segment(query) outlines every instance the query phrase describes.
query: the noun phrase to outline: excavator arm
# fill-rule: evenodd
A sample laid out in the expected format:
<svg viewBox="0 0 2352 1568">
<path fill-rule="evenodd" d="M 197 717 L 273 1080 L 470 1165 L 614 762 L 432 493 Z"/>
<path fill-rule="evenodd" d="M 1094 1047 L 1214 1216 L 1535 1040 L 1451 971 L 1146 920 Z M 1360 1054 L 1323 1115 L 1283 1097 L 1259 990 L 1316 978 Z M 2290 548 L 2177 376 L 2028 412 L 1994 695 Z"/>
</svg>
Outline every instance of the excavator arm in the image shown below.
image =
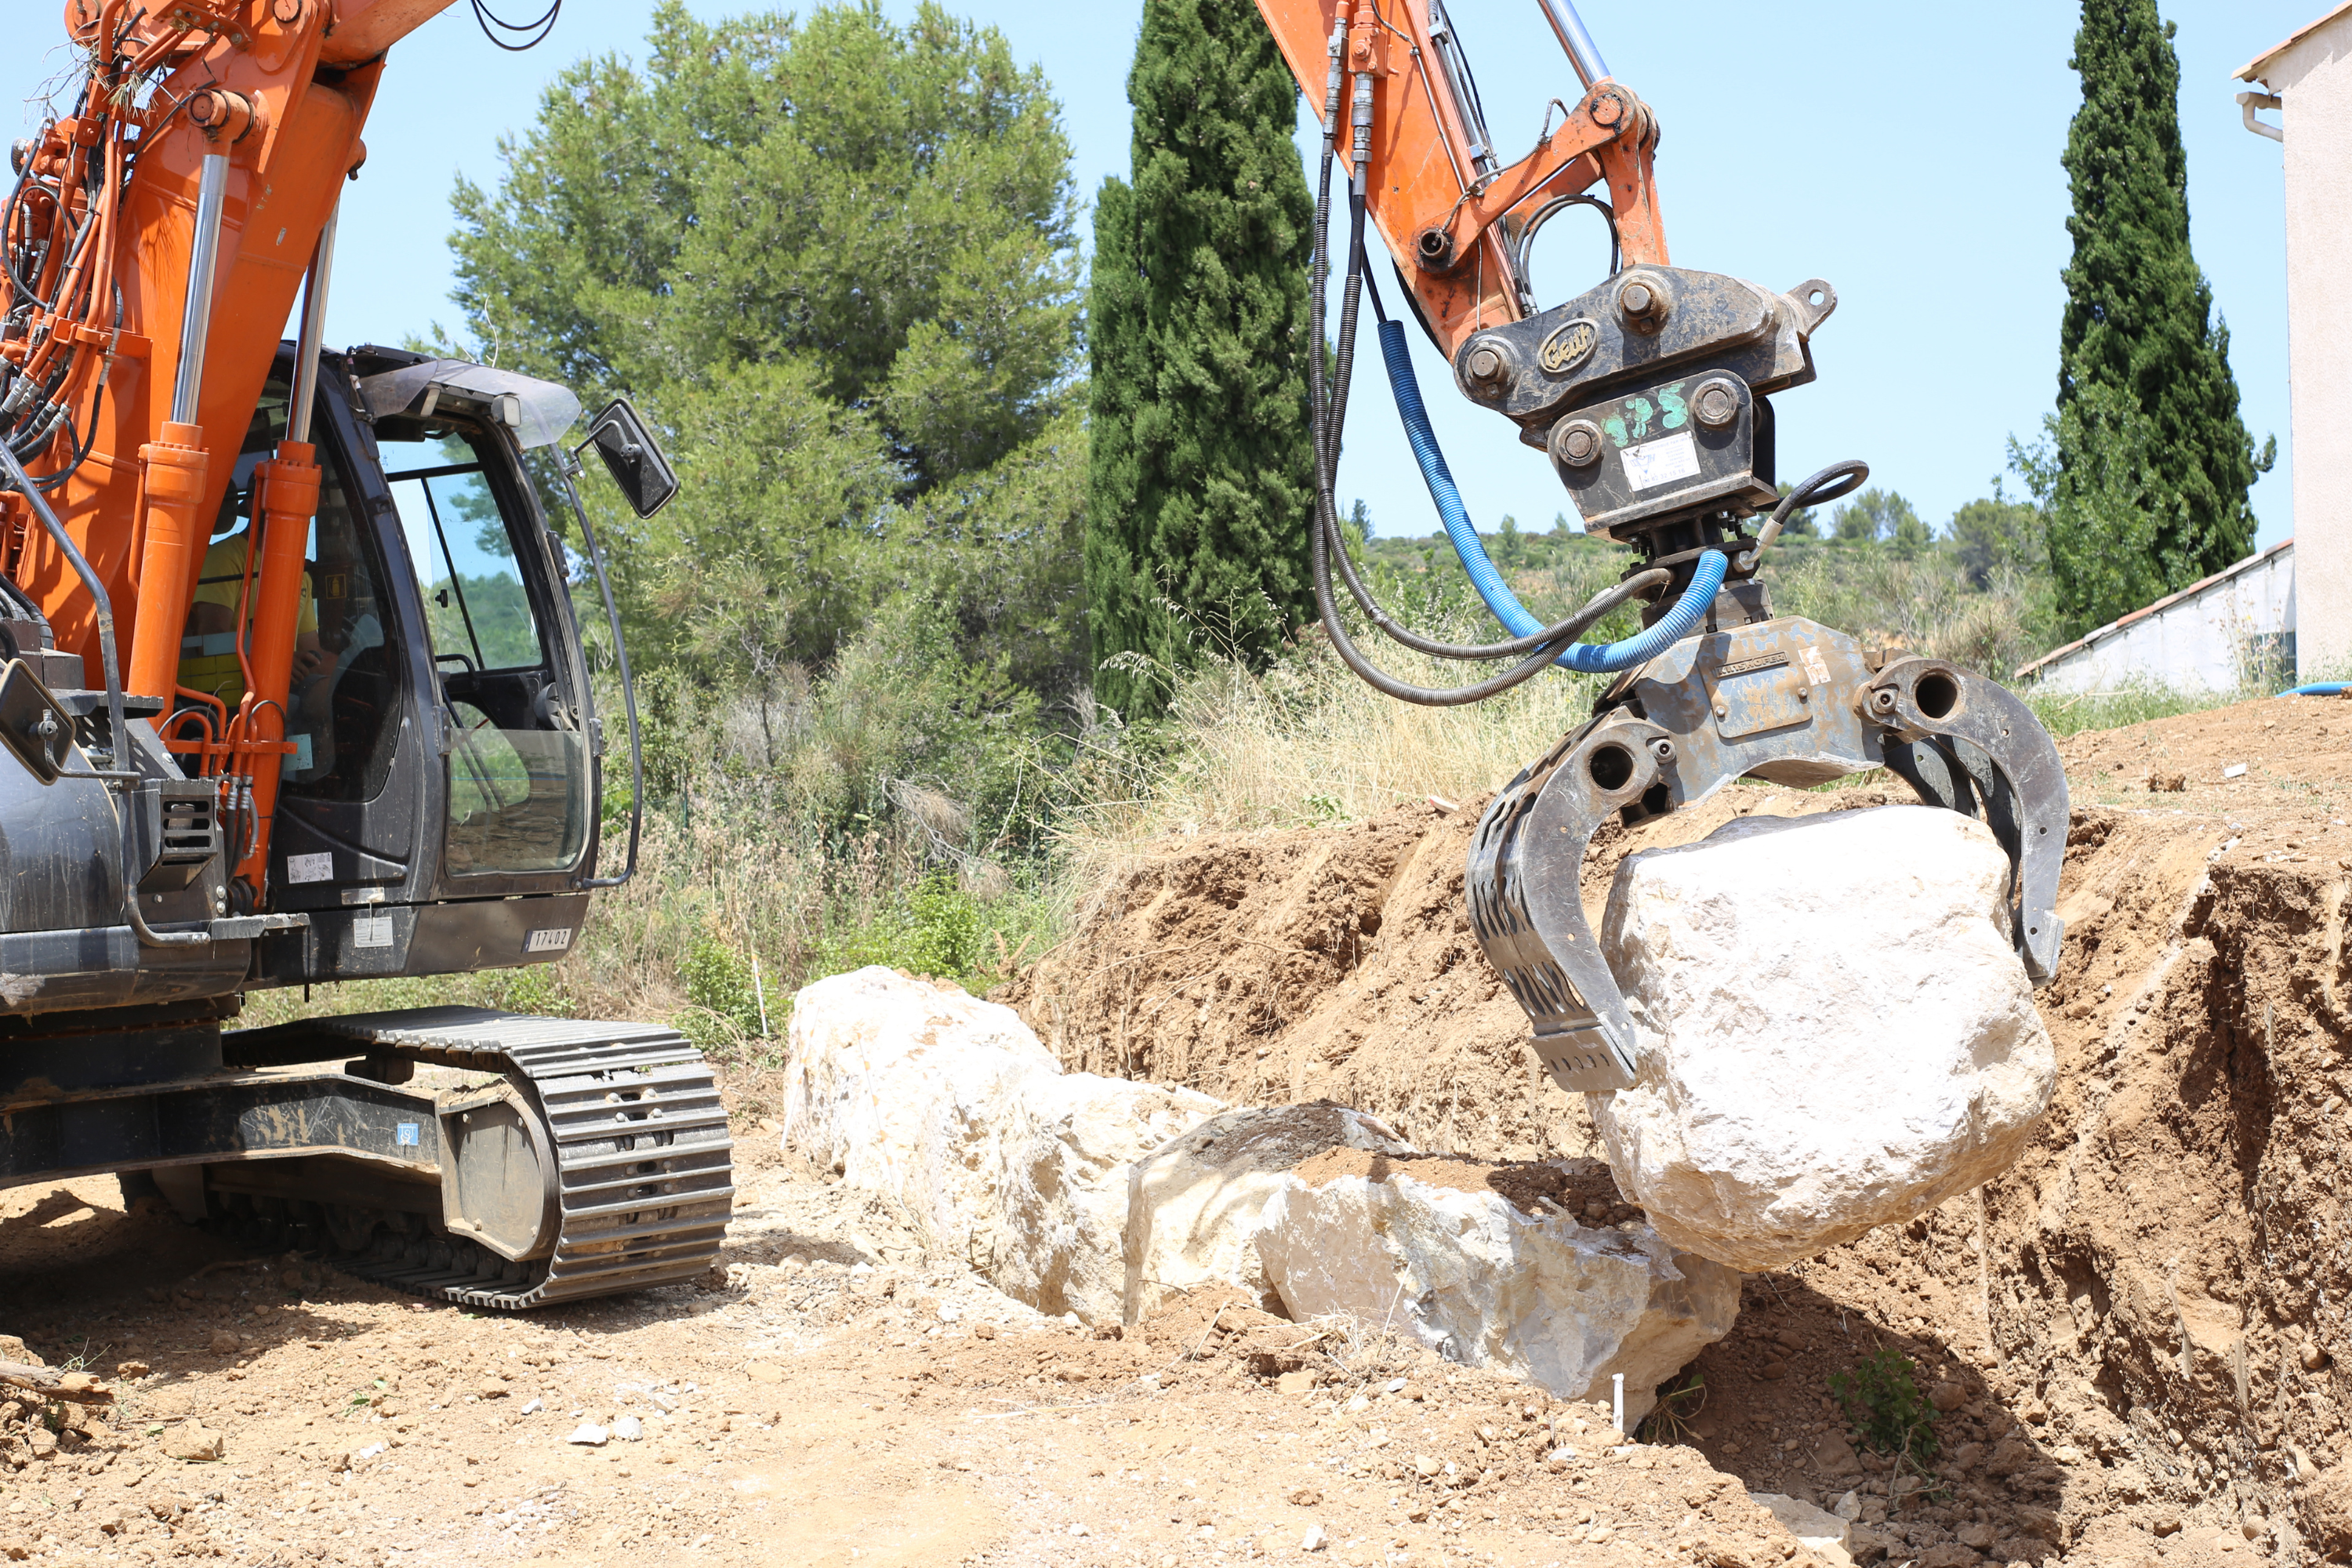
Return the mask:
<svg viewBox="0 0 2352 1568">
<path fill-rule="evenodd" d="M 1581 98 L 1548 103 L 1533 148 L 1515 163 L 1503 164 L 1470 70 L 1442 0 L 1348 5 L 1345 0 L 1258 0 L 1259 8 L 1297 79 L 1311 91 L 1344 70 L 1369 94 L 1368 134 L 1360 144 L 1343 129 L 1336 139 L 1338 155 L 1352 181 L 1360 164 L 1370 216 L 1411 291 L 1424 326 L 1449 360 L 1471 333 L 1536 314 L 1527 257 L 1543 224 L 1571 205 L 1595 205 L 1607 217 L 1625 263 L 1665 266 L 1669 259 L 1653 168 L 1658 124 L 1634 91 L 1612 79 L 1574 12 L 1557 0 L 1538 1 L 1582 87 Z M 1354 101 L 1341 102 L 1340 118 L 1356 119 Z M 1606 202 L 1584 194 L 1606 181 Z"/>
<path fill-rule="evenodd" d="M 2069 801 L 2053 744 L 2021 702 L 1989 679 L 1944 660 L 1874 647 L 1804 618 L 1774 616 L 1759 568 L 1790 514 L 1857 489 L 1869 471 L 1861 462 L 1835 463 L 1780 494 L 1770 395 L 1814 379 L 1810 339 L 1835 307 L 1835 290 L 1817 278 L 1785 291 L 1670 264 L 1655 181 L 1658 122 L 1638 95 L 1612 79 L 1569 0 L 1536 0 L 1582 89 L 1547 104 L 1533 150 L 1505 164 L 1443 0 L 1258 0 L 1260 11 L 1326 128 L 1312 308 L 1320 329 L 1331 235 L 1330 171 L 1346 171 L 1349 230 L 1334 383 L 1310 366 L 1318 491 L 1309 554 L 1324 630 L 1339 657 L 1381 691 L 1429 706 L 1482 700 L 1557 666 L 1609 677 L 1592 717 L 1499 791 L 1475 835 L 1465 877 L 1472 928 L 1533 1026 L 1532 1048 L 1562 1088 L 1598 1092 L 1631 1086 L 1640 1070 L 1633 1022 L 1581 906 L 1580 868 L 1591 835 L 1612 817 L 1629 826 L 1695 803 L 1742 777 L 1803 787 L 1880 765 L 1906 779 L 1924 801 L 1984 820 L 2011 858 L 2013 935 L 2021 963 L 2037 984 L 2053 974 L 2063 928 L 2053 908 Z M 1517 424 L 1522 442 L 1544 450 L 1590 531 L 1633 545 L 1639 558 L 1620 584 L 1550 626 L 1527 612 L 1485 552 L 1425 415 L 1400 324 L 1386 318 L 1365 258 L 1368 227 L 1386 247 L 1423 326 L 1451 363 L 1457 391 Z M 1379 605 L 1349 558 L 1335 489 L 1359 300 L 1370 294 L 1404 432 L 1465 570 L 1509 639 L 1465 647 L 1411 632 Z M 1540 306 L 1528 274 L 1530 245 L 1549 218 L 1578 204 L 1600 208 L 1616 242 L 1611 276 L 1562 304 Z M 1451 660 L 1517 660 L 1501 674 L 1454 687 L 1416 687 L 1383 671 L 1355 644 L 1333 584 L 1334 570 L 1366 622 L 1412 651 Z M 1605 647 L 1575 640 L 1612 608 L 1645 599 L 1643 632 Z"/>
</svg>

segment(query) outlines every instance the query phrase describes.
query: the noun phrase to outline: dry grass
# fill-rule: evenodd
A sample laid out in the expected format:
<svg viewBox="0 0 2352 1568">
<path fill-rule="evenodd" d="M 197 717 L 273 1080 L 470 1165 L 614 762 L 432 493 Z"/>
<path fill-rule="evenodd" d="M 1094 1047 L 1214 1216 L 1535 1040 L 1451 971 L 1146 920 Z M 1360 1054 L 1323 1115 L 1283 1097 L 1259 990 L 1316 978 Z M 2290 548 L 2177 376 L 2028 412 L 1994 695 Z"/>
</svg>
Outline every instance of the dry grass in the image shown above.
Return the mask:
<svg viewBox="0 0 2352 1568">
<path fill-rule="evenodd" d="M 1093 787 L 1066 809 L 1058 828 L 1064 881 L 1075 896 L 1104 886 L 1138 861 L 1150 841 L 1207 831 L 1278 829 L 1358 819 L 1406 801 L 1433 796 L 1455 803 L 1498 787 L 1589 716 L 1598 679 L 1555 670 L 1484 703 L 1451 709 L 1423 708 L 1381 695 L 1347 670 L 1318 633 L 1293 646 L 1262 674 L 1234 661 L 1214 662 L 1179 683 L 1167 725 L 1176 742 L 1162 761 L 1128 763 L 1097 749 Z M 1467 667 L 1414 656 L 1390 645 L 1376 651 L 1383 668 L 1419 685 L 1459 684 Z M 1450 635 L 1493 635 L 1460 625 Z"/>
<path fill-rule="evenodd" d="M 1460 709 L 1421 708 L 1381 695 L 1346 670 L 1316 629 L 1259 673 L 1236 661 L 1216 661 L 1178 681 L 1166 732 L 1173 742 L 1156 761 L 1137 761 L 1117 733 L 1091 737 L 1058 824 L 1063 903 L 1070 908 L 1138 862 L 1153 839 L 1208 831 L 1278 829 L 1361 818 L 1402 801 L 1434 795 L 1454 803 L 1497 788 L 1590 716 L 1601 679 L 1552 671 L 1502 697 Z M 1998 679 L 2039 650 L 2047 585 L 2004 575 L 1976 590 L 1947 553 L 1904 560 L 1885 550 L 1792 551 L 1766 569 L 1778 614 L 1807 616 L 1864 639 L 1942 657 Z M 2127 722 L 2217 701 L 2150 691 L 2104 701 L 2031 699 L 2055 732 Z M 1554 615 L 1612 580 L 1620 557 L 1515 578 L 1523 599 Z M 1431 593 L 1402 619 L 1454 640 L 1486 640 L 1496 630 L 1475 602 L 1453 590 Z M 1441 686 L 1477 678 L 1468 667 L 1417 657 L 1360 631 L 1358 637 L 1383 667 L 1415 684 Z M 1888 775 L 1876 769 L 1839 783 L 1884 784 Z M 1602 635 L 1628 635 L 1628 616 Z"/>
</svg>

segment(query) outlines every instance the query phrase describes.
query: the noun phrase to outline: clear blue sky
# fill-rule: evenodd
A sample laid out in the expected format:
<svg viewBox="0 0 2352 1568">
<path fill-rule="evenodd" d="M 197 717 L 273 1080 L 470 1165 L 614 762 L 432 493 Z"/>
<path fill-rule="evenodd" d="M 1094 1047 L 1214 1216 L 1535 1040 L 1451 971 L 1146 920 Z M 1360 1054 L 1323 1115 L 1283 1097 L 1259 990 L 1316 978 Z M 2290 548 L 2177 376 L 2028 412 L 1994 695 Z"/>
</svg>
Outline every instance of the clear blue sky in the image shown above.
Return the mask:
<svg viewBox="0 0 2352 1568">
<path fill-rule="evenodd" d="M 2033 437 L 2053 399 L 2067 195 L 2058 159 L 2079 89 L 2066 67 L 2076 8 L 2050 0 L 2003 0 L 1971 7 L 1888 6 L 1880 0 L 1688 0 L 1670 12 L 1628 0 L 1583 0 L 1583 15 L 1613 71 L 1654 106 L 1665 129 L 1659 169 L 1675 260 L 1782 288 L 1818 274 L 1838 286 L 1842 306 L 1814 341 L 1820 381 L 1779 397 L 1780 470 L 1794 477 L 1837 458 L 1862 457 L 1937 526 L 2004 468 L 2007 436 Z M 455 174 L 495 181 L 497 137 L 529 125 L 541 85 L 569 58 L 637 47 L 652 0 L 575 0 L 545 47 L 520 57 L 493 50 L 462 2 L 395 48 L 368 133 L 370 163 L 348 193 L 330 338 L 387 342 L 448 322 L 447 195 Z M 2194 245 L 2232 332 L 2231 355 L 2251 430 L 2280 437 L 2281 462 L 2253 492 L 2264 544 L 2291 532 L 2280 147 L 2241 130 L 2230 72 L 2327 8 L 2326 0 L 2167 1 L 2179 33 Z M 1082 194 L 1129 163 L 1125 88 L 1140 0 L 1087 5 L 971 0 L 957 8 L 1003 30 L 1018 58 L 1041 64 L 1063 103 Z M 1565 500 L 1542 455 L 1517 444 L 1511 426 L 1459 400 L 1424 342 L 1420 370 L 1445 449 L 1479 526 L 1491 530 L 1507 510 L 1528 527 L 1546 527 Z M 1576 86 L 1531 1 L 1466 0 L 1455 8 L 1497 139 L 1509 151 L 1532 141 L 1546 100 Z M 1428 533 L 1436 523 L 1386 398 L 1376 354 L 1365 353 L 1357 383 L 1341 493 L 1366 498 L 1380 532 Z M 1537 256 L 1538 296 L 1553 303 L 1599 281 L 1606 251 L 1564 219 Z M 0 57 L 0 101 L 14 107 L 67 62 L 63 47 Z M 694 0 L 695 13 L 714 17 L 743 7 Z M 51 0 L 37 0 L 36 26 L 57 26 Z M 910 16 L 912 0 L 885 0 L 890 15 Z"/>
</svg>

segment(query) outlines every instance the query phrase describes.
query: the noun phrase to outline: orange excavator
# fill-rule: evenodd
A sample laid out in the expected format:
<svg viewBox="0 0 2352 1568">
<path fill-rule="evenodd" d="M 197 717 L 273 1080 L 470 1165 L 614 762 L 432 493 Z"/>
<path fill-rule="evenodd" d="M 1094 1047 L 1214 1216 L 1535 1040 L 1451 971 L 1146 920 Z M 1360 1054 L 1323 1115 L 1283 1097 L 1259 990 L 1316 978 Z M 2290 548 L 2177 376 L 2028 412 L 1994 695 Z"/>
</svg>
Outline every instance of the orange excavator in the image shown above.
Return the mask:
<svg viewBox="0 0 2352 1568">
<path fill-rule="evenodd" d="M 1814 379 L 1811 340 L 1836 306 L 1835 290 L 1817 278 L 1785 291 L 1670 264 L 1658 191 L 1656 115 L 1609 70 L 1570 0 L 1534 0 L 1578 85 L 1545 106 L 1532 151 L 1504 163 L 1445 0 L 1257 0 L 1260 13 L 1324 126 L 1312 266 L 1315 337 L 1322 342 L 1331 255 L 1333 168 L 1345 171 L 1348 222 L 1334 374 L 1310 363 L 1318 497 L 1309 550 L 1322 623 L 1335 651 L 1370 685 L 1402 700 L 1437 706 L 1481 700 L 1557 668 L 1606 676 L 1591 717 L 1500 790 L 1474 837 L 1465 881 L 1474 931 L 1533 1026 L 1532 1048 L 1561 1088 L 1597 1092 L 1632 1086 L 1638 1069 L 1633 1019 L 1582 912 L 1578 875 L 1591 835 L 1612 816 L 1629 826 L 1696 802 L 1738 777 L 1808 786 L 1881 765 L 1906 778 L 1923 801 L 1985 820 L 2011 856 L 2013 933 L 2021 962 L 2037 985 L 2053 973 L 2063 930 L 2053 907 L 2068 820 L 2068 792 L 2053 743 L 2025 706 L 2000 685 L 1945 660 L 1873 647 L 1805 618 L 1773 615 L 1759 568 L 1792 511 L 1848 494 L 1868 473 L 1862 462 L 1837 462 L 1780 493 L 1770 396 Z M 1550 626 L 1528 612 L 1485 553 L 1421 402 L 1403 323 L 1387 315 L 1366 249 L 1367 223 L 1387 252 L 1404 307 L 1451 365 L 1458 391 L 1517 425 L 1521 441 L 1544 452 L 1591 531 L 1633 546 L 1636 558 L 1621 583 Z M 1333 498 L 1361 300 L 1369 296 L 1403 429 L 1465 573 L 1508 637 L 1482 646 L 1446 643 L 1404 627 L 1379 604 L 1349 557 Z M 1594 210 L 1609 226 L 1613 264 L 1599 285 L 1549 307 L 1537 299 L 1528 258 L 1539 231 L 1571 207 Z M 1332 581 L 1335 573 L 1362 619 L 1402 646 L 1438 658 L 1507 663 L 1498 675 L 1454 687 L 1416 687 L 1378 668 L 1351 637 Z M 1641 603 L 1643 631 L 1608 645 L 1578 640 L 1612 609 Z"/>
<path fill-rule="evenodd" d="M 370 345 L 334 352 L 321 342 L 339 199 L 364 189 L 362 130 L 390 49 L 452 0 L 67 0 L 63 18 L 82 68 L 68 110 L 16 145 L 0 227 L 6 303 L 0 333 L 0 1185 L 110 1171 L 255 1242 L 319 1247 L 355 1271 L 423 1295 L 509 1309 L 692 1278 L 715 1256 L 731 1200 L 726 1122 L 702 1058 L 674 1031 L 451 1007 L 231 1028 L 250 989 L 555 963 L 572 948 L 592 894 L 634 870 L 639 820 L 633 799 L 625 868 L 598 875 L 606 747 L 572 600 L 593 579 L 620 648 L 603 561 L 572 482 L 591 446 L 641 517 L 677 489 L 654 436 L 625 400 L 604 409 L 567 446 L 582 407 L 568 389 L 491 367 Z M 580 531 L 575 556 L 540 500 L 563 494 Z M 621 652 L 633 790 L 638 780 L 635 709 Z M 279 339 L 299 300 L 298 340 Z"/>
</svg>

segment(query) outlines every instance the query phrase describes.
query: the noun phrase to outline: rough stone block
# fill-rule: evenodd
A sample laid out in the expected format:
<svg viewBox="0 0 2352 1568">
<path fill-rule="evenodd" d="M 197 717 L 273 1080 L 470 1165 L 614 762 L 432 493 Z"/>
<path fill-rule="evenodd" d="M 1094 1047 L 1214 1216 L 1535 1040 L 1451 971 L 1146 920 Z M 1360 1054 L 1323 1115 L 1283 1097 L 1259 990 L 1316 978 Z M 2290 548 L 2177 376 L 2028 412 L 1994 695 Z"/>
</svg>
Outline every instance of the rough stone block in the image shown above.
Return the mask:
<svg viewBox="0 0 2352 1568">
<path fill-rule="evenodd" d="M 1133 1164 L 1129 1171 L 1128 1220 L 1123 1240 L 1126 1322 L 1139 1322 L 1154 1311 L 1163 1291 L 1225 1282 L 1256 1293 L 1262 1305 L 1278 1310 L 1279 1299 L 1258 1255 L 1256 1241 L 1266 1205 L 1276 1193 L 1297 1183 L 1296 1167 L 1316 1155 L 1340 1146 L 1392 1156 L 1412 1152 L 1389 1127 L 1369 1115 L 1326 1101 L 1230 1110 L 1203 1121 Z"/>
<path fill-rule="evenodd" d="M 1623 1373 L 1628 1423 L 1650 1412 L 1655 1388 L 1729 1329 L 1738 1312 L 1740 1278 L 1727 1267 L 1675 1251 L 1647 1227 L 1590 1229 L 1566 1218 L 1528 1215 L 1496 1192 L 1459 1190 L 1394 1172 L 1286 1187 L 1269 1200 L 1257 1245 L 1267 1273 L 1293 1318 L 1339 1313 L 1409 1335 L 1452 1359 L 1527 1378 L 1561 1397 L 1609 1400 L 1613 1373 Z"/>
<path fill-rule="evenodd" d="M 1984 826 L 1939 808 L 1893 806 L 1797 819 L 1742 818 L 1694 845 L 1638 852 L 1620 865 L 1600 940 L 1637 1023 L 1641 1075 L 1634 1088 L 1590 1098 L 1616 1182 L 1672 1244 L 1752 1272 L 1785 1266 L 1888 1223 L 1906 1221 L 1998 1174 L 2016 1159 L 2045 1110 L 2054 1079 L 2054 1055 L 2010 938 L 2007 858 Z"/>
<path fill-rule="evenodd" d="M 998 1190 L 1003 1165 L 992 1153 L 1023 1083 L 1059 1076 L 1060 1067 L 1012 1010 L 977 999 L 956 985 L 912 978 L 877 964 L 818 981 L 798 993 L 790 1026 L 782 1142 L 857 1188 L 883 1193 L 899 1205 L 928 1250 L 978 1265 L 995 1251 L 992 1235 L 1003 1208 Z"/>
<path fill-rule="evenodd" d="M 1132 1165 L 1223 1109 L 1223 1103 L 1195 1090 L 1078 1074 L 1024 1079 L 1005 1105 L 996 1151 L 1001 1215 L 981 1269 L 1000 1289 L 1048 1313 L 1075 1312 L 1087 1322 L 1120 1321 L 1127 1279 L 1123 1239 L 1129 1219 Z"/>
<path fill-rule="evenodd" d="M 954 987 L 874 966 L 814 983 L 797 995 L 791 1027 L 782 1141 L 856 1186 L 890 1198 L 931 1255 L 961 1258 L 1007 1294 L 1049 1313 L 1074 1311 L 1087 1321 L 1117 1321 L 1125 1281 L 1123 1247 L 1129 1163 L 1223 1108 L 1218 1100 L 1187 1089 L 1065 1073 L 1014 1013 Z"/>
</svg>

